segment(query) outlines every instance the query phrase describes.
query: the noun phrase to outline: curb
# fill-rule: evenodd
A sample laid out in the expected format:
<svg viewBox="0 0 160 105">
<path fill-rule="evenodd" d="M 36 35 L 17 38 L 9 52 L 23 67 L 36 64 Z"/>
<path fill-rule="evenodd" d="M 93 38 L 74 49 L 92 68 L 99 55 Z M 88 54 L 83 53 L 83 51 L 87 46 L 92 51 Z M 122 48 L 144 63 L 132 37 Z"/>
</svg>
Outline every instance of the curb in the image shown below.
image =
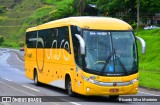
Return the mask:
<svg viewBox="0 0 160 105">
<path fill-rule="evenodd" d="M 160 91 L 160 89 L 156 89 L 143 86 L 139 86 L 140 88 L 145 89 L 152 91 Z"/>
</svg>

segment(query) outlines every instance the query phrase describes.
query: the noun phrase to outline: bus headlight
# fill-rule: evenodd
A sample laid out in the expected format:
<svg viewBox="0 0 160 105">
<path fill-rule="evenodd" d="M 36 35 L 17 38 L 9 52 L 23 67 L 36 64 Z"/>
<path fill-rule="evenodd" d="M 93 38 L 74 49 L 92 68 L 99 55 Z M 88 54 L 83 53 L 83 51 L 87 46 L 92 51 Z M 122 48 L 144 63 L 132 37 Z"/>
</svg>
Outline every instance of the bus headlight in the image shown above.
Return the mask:
<svg viewBox="0 0 160 105">
<path fill-rule="evenodd" d="M 89 78 L 86 77 L 82 75 L 82 78 L 86 81 L 90 83 L 91 83 L 95 84 L 99 82 L 99 81 Z"/>
<path fill-rule="evenodd" d="M 130 82 L 133 84 L 138 81 L 138 78 L 131 80 Z"/>
</svg>

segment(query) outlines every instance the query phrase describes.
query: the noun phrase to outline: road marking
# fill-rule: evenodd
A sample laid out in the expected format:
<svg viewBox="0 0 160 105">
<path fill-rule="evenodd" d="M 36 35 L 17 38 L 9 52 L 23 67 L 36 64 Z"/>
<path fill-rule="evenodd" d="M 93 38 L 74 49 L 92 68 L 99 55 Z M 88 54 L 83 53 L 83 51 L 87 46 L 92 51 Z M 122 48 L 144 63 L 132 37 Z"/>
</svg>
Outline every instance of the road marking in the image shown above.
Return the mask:
<svg viewBox="0 0 160 105">
<path fill-rule="evenodd" d="M 39 92 L 39 90 L 33 88 L 25 85 L 22 85 L 22 86 L 31 90 Z"/>
<path fill-rule="evenodd" d="M 160 95 L 158 95 L 150 93 L 139 91 L 138 92 L 140 93 L 149 95 L 156 96 L 160 96 Z"/>
<path fill-rule="evenodd" d="M 31 96 L 35 96 L 35 95 L 27 92 L 20 89 L 18 89 L 12 86 L 6 84 L 2 82 L 0 82 L 0 84 L 2 84 L 8 87 L 16 90 L 26 94 Z"/>
<path fill-rule="evenodd" d="M 7 79 L 9 78 L 1 77 L 4 79 L 10 82 L 13 80 Z"/>
<path fill-rule="evenodd" d="M 77 105 L 81 105 L 81 104 L 74 102 L 70 102 L 70 101 L 65 99 L 61 99 L 61 100 L 66 101 L 72 104 Z"/>
<path fill-rule="evenodd" d="M 13 52 L 16 56 L 19 61 L 23 63 L 25 62 L 21 60 L 20 60 L 18 56 L 15 52 Z"/>
</svg>

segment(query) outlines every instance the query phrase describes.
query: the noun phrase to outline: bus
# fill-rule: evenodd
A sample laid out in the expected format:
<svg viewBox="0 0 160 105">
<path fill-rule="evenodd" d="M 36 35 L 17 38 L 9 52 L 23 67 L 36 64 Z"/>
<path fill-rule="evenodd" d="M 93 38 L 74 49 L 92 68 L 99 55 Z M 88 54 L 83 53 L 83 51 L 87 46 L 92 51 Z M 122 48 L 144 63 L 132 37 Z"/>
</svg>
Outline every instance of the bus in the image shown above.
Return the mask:
<svg viewBox="0 0 160 105">
<path fill-rule="evenodd" d="M 81 16 L 79 17 L 70 17 L 53 21 L 27 29 L 25 39 L 25 74 L 29 79 L 34 80 L 35 85 L 42 83 L 50 85 L 64 89 L 66 89 L 69 96 L 73 96 L 77 93 L 83 95 L 106 95 L 113 99 L 117 99 L 121 95 L 125 95 L 136 94 L 138 90 L 138 81 L 139 77 L 138 72 L 138 50 L 136 40 L 140 41 L 141 49 L 144 54 L 146 45 L 144 40 L 138 36 L 134 36 L 134 33 L 132 27 L 124 21 L 115 18 L 103 17 Z"/>
</svg>

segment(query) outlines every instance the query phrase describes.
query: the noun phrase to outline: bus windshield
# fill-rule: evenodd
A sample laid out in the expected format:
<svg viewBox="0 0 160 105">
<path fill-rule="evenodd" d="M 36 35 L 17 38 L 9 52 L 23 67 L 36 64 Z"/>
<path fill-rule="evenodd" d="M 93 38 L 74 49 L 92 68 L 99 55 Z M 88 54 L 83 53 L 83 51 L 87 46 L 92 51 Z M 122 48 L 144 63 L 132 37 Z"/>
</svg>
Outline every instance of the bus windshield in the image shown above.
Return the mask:
<svg viewBox="0 0 160 105">
<path fill-rule="evenodd" d="M 84 59 L 85 63 L 85 70 L 91 73 L 103 75 L 112 75 L 110 76 L 116 75 L 114 76 L 121 75 L 127 75 L 131 74 L 136 73 L 138 72 L 137 55 L 136 45 L 134 35 L 132 31 L 103 31 L 83 30 L 83 35 L 82 35 L 86 45 L 86 54 Z"/>
</svg>

